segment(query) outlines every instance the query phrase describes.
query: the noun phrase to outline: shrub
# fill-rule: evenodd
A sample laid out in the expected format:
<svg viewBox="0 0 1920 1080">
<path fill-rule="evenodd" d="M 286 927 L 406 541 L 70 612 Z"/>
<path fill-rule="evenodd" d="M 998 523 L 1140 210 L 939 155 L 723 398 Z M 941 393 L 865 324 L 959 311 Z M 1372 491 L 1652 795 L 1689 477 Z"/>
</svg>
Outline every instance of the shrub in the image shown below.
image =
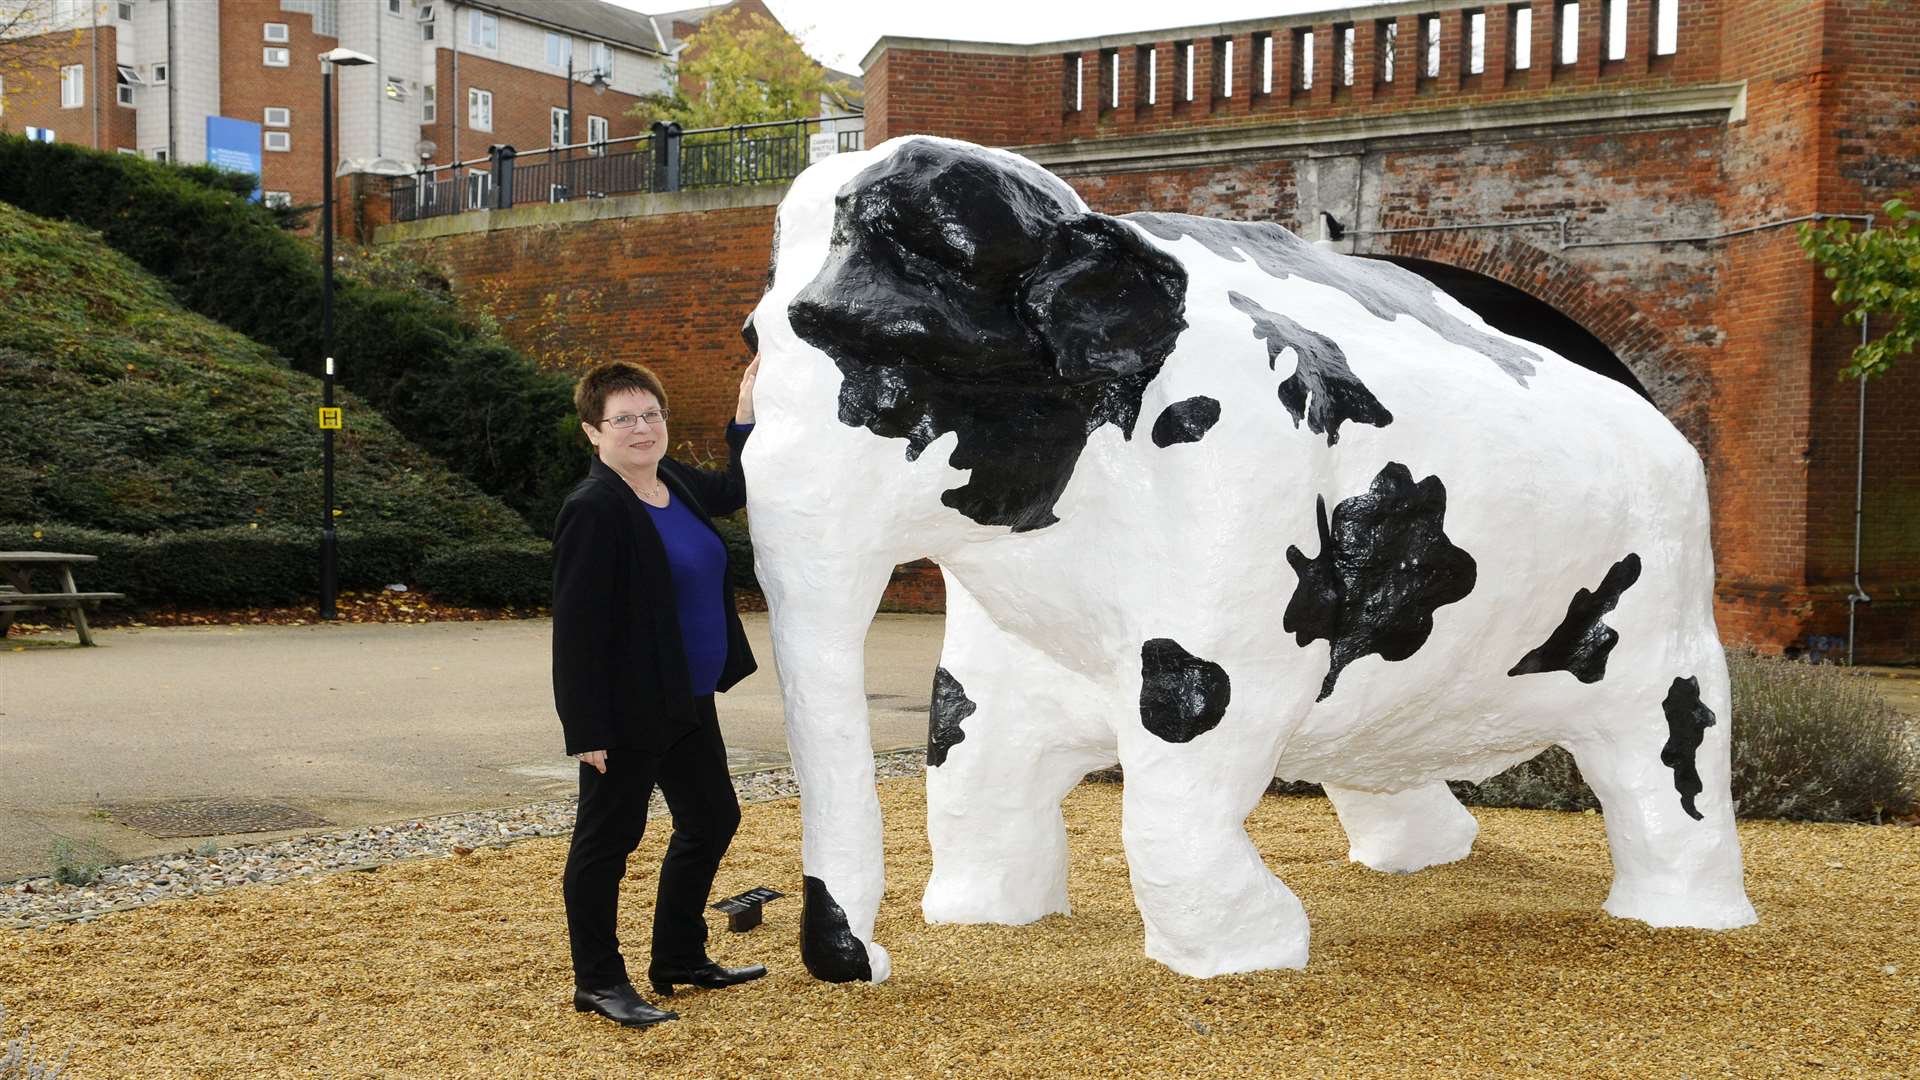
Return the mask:
<svg viewBox="0 0 1920 1080">
<path fill-rule="evenodd" d="M 1742 649 L 1728 653 L 1733 676 L 1734 746 L 1733 793 L 1740 816 L 1819 821 L 1880 821 L 1912 810 L 1920 793 L 1920 718 L 1906 718 L 1874 690 L 1871 677 L 1834 665 L 1816 665 L 1761 656 Z"/>
<path fill-rule="evenodd" d="M 107 243 L 168 282 L 181 303 L 262 343 L 313 375 L 319 373 L 321 266 L 313 245 L 280 228 L 280 217 L 238 194 L 237 182 L 117 154 L 95 152 L 66 144 L 42 144 L 0 135 L 0 199 L 36 213 L 96 228 Z M 544 370 L 485 332 L 450 304 L 351 278 L 337 281 L 334 348 L 343 385 L 362 395 L 410 439 L 513 508 L 543 534 L 578 470 L 569 379 Z"/>
<path fill-rule="evenodd" d="M 440 602 L 476 606 L 545 606 L 551 602 L 552 574 L 551 546 L 543 542 L 508 544 L 472 544 L 443 549 L 429 555 L 418 574 L 419 584 Z"/>
</svg>

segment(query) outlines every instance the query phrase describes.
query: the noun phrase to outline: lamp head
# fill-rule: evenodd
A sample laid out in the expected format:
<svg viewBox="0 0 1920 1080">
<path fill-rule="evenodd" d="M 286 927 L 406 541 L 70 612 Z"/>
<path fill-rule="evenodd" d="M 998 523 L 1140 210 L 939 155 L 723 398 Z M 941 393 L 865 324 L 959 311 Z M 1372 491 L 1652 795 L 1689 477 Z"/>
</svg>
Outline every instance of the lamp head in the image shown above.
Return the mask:
<svg viewBox="0 0 1920 1080">
<path fill-rule="evenodd" d="M 343 67 L 352 66 L 372 65 L 377 63 L 374 57 L 354 50 L 343 48 L 336 48 L 320 55 L 321 62 Z"/>
</svg>

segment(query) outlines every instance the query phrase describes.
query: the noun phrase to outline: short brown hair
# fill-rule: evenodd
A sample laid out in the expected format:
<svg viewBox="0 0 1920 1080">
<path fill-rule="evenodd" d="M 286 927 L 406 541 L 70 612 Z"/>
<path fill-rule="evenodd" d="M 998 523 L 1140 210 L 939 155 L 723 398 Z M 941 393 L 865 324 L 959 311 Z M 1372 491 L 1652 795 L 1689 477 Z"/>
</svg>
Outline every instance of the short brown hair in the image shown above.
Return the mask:
<svg viewBox="0 0 1920 1080">
<path fill-rule="evenodd" d="M 608 398 L 623 391 L 643 390 L 652 394 L 662 409 L 667 407 L 667 396 L 659 377 L 649 368 L 629 361 L 617 360 L 598 364 L 579 379 L 574 390 L 574 403 L 580 420 L 590 426 L 604 419 L 603 412 Z"/>
</svg>

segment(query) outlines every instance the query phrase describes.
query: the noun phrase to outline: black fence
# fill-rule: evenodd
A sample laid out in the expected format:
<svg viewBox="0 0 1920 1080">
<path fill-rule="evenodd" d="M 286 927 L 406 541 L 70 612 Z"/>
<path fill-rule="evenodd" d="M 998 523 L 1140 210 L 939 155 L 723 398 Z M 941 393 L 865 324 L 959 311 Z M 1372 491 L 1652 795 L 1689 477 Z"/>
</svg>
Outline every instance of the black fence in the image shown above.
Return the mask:
<svg viewBox="0 0 1920 1080">
<path fill-rule="evenodd" d="M 821 136 L 831 136 L 833 153 L 864 149 L 864 130 L 841 131 L 848 119 L 810 119 L 687 131 L 674 124 L 654 123 L 651 135 L 518 153 L 512 146 L 492 146 L 487 157 L 425 169 L 390 181 L 391 221 L 405 222 L 478 210 L 645 192 L 660 192 L 784 182 L 795 178 L 824 148 Z"/>
</svg>

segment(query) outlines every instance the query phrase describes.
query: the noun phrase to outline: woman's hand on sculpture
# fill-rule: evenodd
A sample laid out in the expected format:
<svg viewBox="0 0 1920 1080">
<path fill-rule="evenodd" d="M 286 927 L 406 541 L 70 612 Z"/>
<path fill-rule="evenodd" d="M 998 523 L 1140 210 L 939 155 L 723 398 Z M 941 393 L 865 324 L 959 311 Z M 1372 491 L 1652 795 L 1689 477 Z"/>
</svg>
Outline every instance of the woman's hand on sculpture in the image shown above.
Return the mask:
<svg viewBox="0 0 1920 1080">
<path fill-rule="evenodd" d="M 740 385 L 735 422 L 743 426 L 753 424 L 755 420 L 753 397 L 754 387 L 761 356 L 757 353 L 744 372 Z"/>
<path fill-rule="evenodd" d="M 605 775 L 606 771 L 607 750 L 597 750 L 573 755 L 583 763 L 592 766 L 601 774 Z"/>
</svg>

